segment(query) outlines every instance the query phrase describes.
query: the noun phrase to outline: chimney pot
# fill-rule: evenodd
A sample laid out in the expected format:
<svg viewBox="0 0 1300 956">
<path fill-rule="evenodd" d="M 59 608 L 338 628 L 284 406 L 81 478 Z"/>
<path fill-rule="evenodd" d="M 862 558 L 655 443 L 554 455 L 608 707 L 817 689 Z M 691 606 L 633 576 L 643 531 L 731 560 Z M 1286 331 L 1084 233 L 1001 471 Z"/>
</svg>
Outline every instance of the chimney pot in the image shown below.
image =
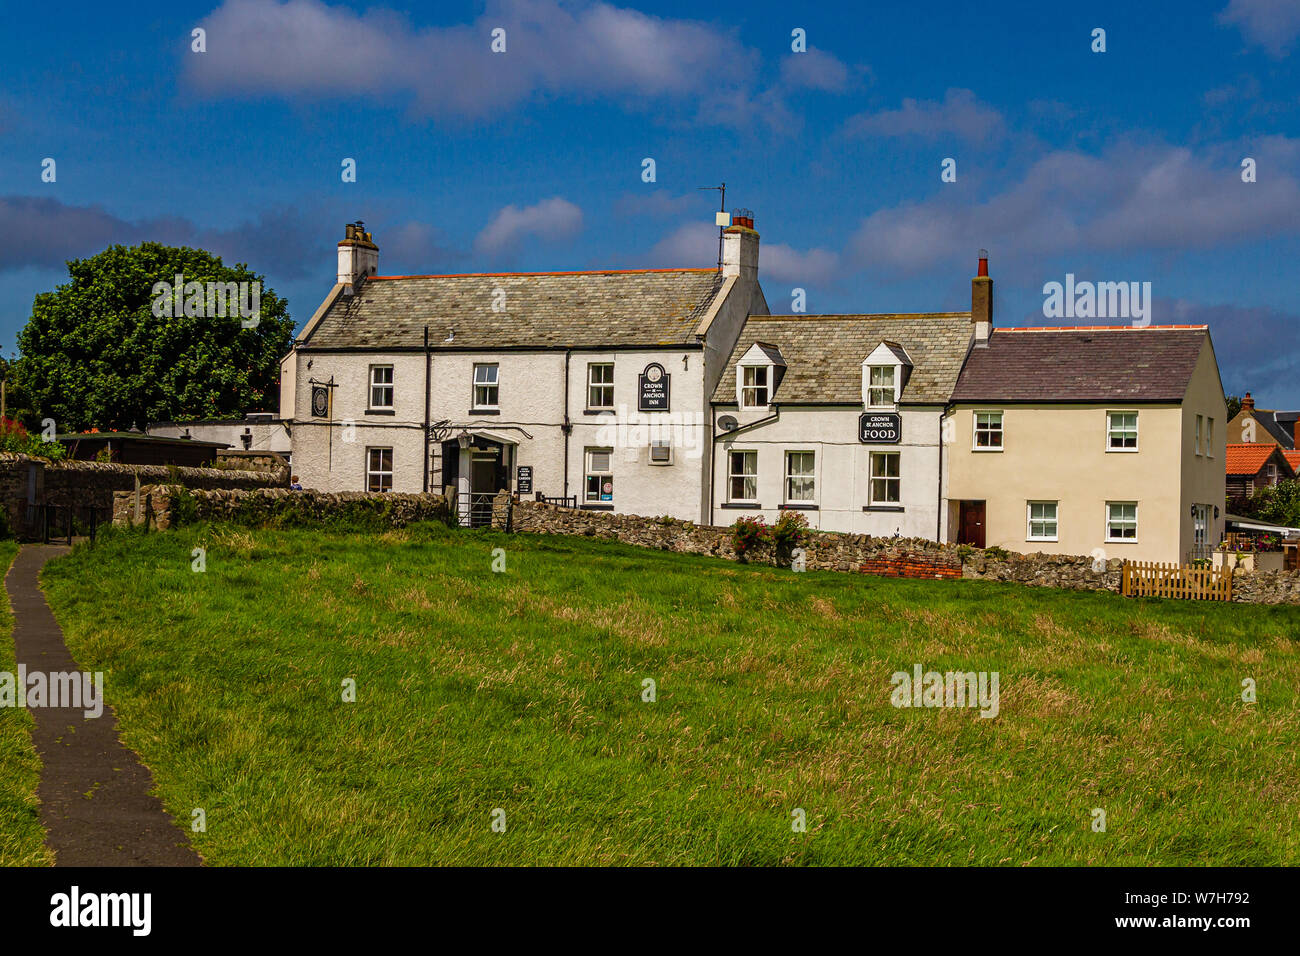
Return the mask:
<svg viewBox="0 0 1300 956">
<path fill-rule="evenodd" d="M 1253 411 L 1255 407 L 1255 403 L 1249 391 L 1247 391 L 1241 402 L 1241 409 L 1244 411 Z"/>
</svg>

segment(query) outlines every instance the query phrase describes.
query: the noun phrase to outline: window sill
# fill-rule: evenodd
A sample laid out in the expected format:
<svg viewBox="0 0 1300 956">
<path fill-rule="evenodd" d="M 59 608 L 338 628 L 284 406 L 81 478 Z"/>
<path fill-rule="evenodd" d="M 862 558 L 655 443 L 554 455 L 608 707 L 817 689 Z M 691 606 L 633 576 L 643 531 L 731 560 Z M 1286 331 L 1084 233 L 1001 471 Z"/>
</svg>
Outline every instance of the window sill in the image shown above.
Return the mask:
<svg viewBox="0 0 1300 956">
<path fill-rule="evenodd" d="M 1105 449 L 1107 453 L 1136 453 L 1140 450 L 1137 448 L 1113 448 L 1109 447 Z"/>
<path fill-rule="evenodd" d="M 862 512 L 879 512 L 900 513 L 905 511 L 905 507 L 898 505 L 867 505 L 862 508 Z"/>
<path fill-rule="evenodd" d="M 1123 538 L 1119 539 L 1105 538 L 1103 543 L 1118 544 L 1139 544 L 1138 539 L 1134 538 Z"/>
<path fill-rule="evenodd" d="M 720 508 L 725 509 L 747 510 L 762 509 L 763 506 L 757 502 L 724 502 L 719 505 Z"/>
<path fill-rule="evenodd" d="M 585 408 L 582 413 L 589 416 L 606 415 L 616 414 L 616 410 L 612 407 L 606 408 Z"/>
<path fill-rule="evenodd" d="M 799 510 L 818 511 L 820 507 L 816 504 L 804 503 L 785 503 L 778 506 L 779 510 Z"/>
<path fill-rule="evenodd" d="M 470 409 L 467 414 L 474 415 L 501 415 L 500 409 L 490 409 L 484 408 L 482 409 Z"/>
<path fill-rule="evenodd" d="M 584 503 L 579 506 L 580 510 L 597 511 L 613 511 L 615 507 L 613 504 Z"/>
<path fill-rule="evenodd" d="M 368 409 L 363 413 L 368 416 L 390 416 L 395 415 L 395 410 L 390 408 L 388 409 Z"/>
<path fill-rule="evenodd" d="M 1025 538 L 1026 543 L 1059 543 L 1059 538 L 1055 537 L 1050 538 Z"/>
<path fill-rule="evenodd" d="M 998 446 L 1000 447 L 973 447 L 971 450 L 978 453 L 999 453 L 1004 451 L 1004 447 Z"/>
</svg>

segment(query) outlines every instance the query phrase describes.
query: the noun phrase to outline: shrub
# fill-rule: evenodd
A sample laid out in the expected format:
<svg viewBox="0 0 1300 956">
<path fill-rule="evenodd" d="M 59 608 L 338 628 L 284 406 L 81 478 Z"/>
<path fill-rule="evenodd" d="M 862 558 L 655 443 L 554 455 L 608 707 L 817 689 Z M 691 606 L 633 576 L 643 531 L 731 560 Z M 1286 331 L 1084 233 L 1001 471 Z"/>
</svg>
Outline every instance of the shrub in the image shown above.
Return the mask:
<svg viewBox="0 0 1300 956">
<path fill-rule="evenodd" d="M 799 511 L 783 511 L 772 527 L 772 540 L 778 555 L 783 560 L 789 557 L 795 549 L 805 546 L 809 539 L 808 519 Z"/>
<path fill-rule="evenodd" d="M 21 422 L 6 417 L 0 419 L 0 451 L 55 460 L 64 459 L 66 452 L 63 445 L 56 441 L 47 441 L 29 434 Z"/>
<path fill-rule="evenodd" d="M 172 520 L 178 526 L 196 523 L 198 519 L 197 508 L 197 503 L 194 497 L 186 488 L 173 488 L 171 502 L 172 512 Z"/>
<path fill-rule="evenodd" d="M 766 524 L 761 516 L 753 517 L 744 516 L 737 519 L 732 528 L 733 545 L 739 559 L 745 561 L 748 553 L 761 545 L 771 543 L 771 529 Z"/>
</svg>

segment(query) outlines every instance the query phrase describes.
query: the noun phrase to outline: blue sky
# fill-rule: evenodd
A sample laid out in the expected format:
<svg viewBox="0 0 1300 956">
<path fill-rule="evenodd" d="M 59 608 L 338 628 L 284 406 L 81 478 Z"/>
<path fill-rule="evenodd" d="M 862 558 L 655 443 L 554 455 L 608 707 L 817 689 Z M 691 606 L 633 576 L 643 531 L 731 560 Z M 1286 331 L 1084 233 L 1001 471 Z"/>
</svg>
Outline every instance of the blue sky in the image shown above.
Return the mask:
<svg viewBox="0 0 1300 956">
<path fill-rule="evenodd" d="M 1210 323 L 1228 392 L 1252 391 L 1261 407 L 1300 408 L 1300 101 L 1298 0 L 1058 4 L 1035 2 L 803 5 L 764 2 L 636 5 L 518 0 L 412 6 L 233 0 L 215 4 L 135 3 L 129 18 L 104 3 L 5 4 L 0 58 L 0 350 L 9 355 L 35 295 L 64 281 L 64 260 L 147 239 L 201 246 L 265 274 L 301 326 L 334 282 L 334 249 L 346 221 L 363 219 L 379 244 L 381 274 L 711 265 L 716 258 L 715 195 L 695 188 L 726 180 L 728 206 L 751 208 L 762 239 L 759 274 L 773 311 L 789 311 L 793 288 L 805 288 L 810 313 L 965 310 L 978 248 L 990 250 L 998 325 L 1057 324 L 1042 317 L 1044 282 L 1078 280 L 1152 282 L 1154 324 Z M 356 159 L 357 182 L 342 182 L 341 161 Z M 956 159 L 956 182 L 940 181 L 943 159 Z M 1242 183 L 1241 160 L 1256 160 L 1256 182 Z M 807 53 L 792 53 L 792 30 L 806 31 Z M 505 28 L 506 52 L 490 51 L 495 27 Z M 44 158 L 56 160 L 56 182 L 41 182 Z M 191 50 L 193 29 L 206 30 L 206 53 Z M 1094 28 L 1105 29 L 1106 52 L 1092 52 Z M 643 159 L 655 159 L 656 182 L 642 181 Z"/>
</svg>

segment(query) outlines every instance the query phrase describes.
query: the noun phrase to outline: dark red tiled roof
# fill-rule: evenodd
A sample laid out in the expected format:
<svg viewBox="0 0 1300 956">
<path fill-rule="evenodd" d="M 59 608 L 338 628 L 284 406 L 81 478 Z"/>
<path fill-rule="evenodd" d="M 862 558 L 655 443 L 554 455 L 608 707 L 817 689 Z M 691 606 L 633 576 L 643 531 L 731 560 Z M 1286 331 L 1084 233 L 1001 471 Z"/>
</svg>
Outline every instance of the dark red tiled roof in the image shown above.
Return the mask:
<svg viewBox="0 0 1300 956">
<path fill-rule="evenodd" d="M 1182 401 L 1207 335 L 1206 326 L 1097 327 L 994 329 L 987 347 L 974 347 L 957 383 L 951 400 L 965 402 L 1069 402 Z"/>
</svg>

